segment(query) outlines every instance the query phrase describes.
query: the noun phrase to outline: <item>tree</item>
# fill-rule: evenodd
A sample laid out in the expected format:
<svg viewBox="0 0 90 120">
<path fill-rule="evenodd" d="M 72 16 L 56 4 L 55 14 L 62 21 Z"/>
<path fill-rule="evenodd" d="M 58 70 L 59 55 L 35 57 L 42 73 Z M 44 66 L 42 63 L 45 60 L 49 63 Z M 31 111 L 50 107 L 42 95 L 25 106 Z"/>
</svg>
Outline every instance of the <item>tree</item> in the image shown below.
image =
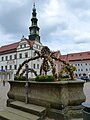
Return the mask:
<svg viewBox="0 0 90 120">
<path fill-rule="evenodd" d="M 74 72 L 76 69 L 76 68 L 65 61 L 60 59 L 61 58 L 56 58 L 55 55 L 55 53 L 50 51 L 50 49 L 46 46 L 44 46 L 41 51 L 42 52 L 36 51 L 35 52 L 37 55 L 34 57 L 24 61 L 19 67 L 16 73 L 16 75 L 19 75 L 22 68 L 25 64 L 33 60 L 35 60 L 39 58 L 43 59 L 42 60 L 42 63 L 40 69 L 40 75 L 44 74 L 43 73 L 43 71 L 46 76 L 48 71 L 49 72 L 51 69 L 52 71 L 53 76 L 57 75 L 56 74 L 56 70 L 55 65 L 53 60 L 55 60 L 63 63 L 64 65 L 62 69 L 64 71 L 68 74 L 70 75 L 71 79 L 74 79 Z M 32 69 L 33 68 L 28 68 L 30 69 L 30 72 L 34 72 L 35 75 L 38 75 L 35 73 L 37 72 Z M 25 70 L 20 74 L 22 75 L 25 71 Z"/>
<path fill-rule="evenodd" d="M 61 74 L 62 77 L 63 73 L 65 73 L 70 76 L 71 79 L 74 79 L 74 72 L 76 69 L 76 67 L 72 65 L 69 64 L 69 63 L 65 63 L 67 64 L 63 65 L 61 72 L 58 74 Z"/>
</svg>

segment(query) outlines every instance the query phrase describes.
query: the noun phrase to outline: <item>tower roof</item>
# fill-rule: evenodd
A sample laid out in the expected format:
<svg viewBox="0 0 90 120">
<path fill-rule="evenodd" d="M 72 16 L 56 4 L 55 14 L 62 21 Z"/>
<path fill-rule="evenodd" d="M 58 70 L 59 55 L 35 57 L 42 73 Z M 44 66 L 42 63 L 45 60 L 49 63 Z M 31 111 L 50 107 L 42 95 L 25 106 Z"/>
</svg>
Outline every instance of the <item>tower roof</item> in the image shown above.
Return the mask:
<svg viewBox="0 0 90 120">
<path fill-rule="evenodd" d="M 38 20 L 36 16 L 37 15 L 35 5 L 35 4 L 34 2 L 32 12 L 31 25 L 29 28 L 30 31 L 29 40 L 34 41 L 36 40 L 37 37 L 39 39 L 36 41 L 40 42 L 39 29 L 40 29 L 37 24 Z"/>
<path fill-rule="evenodd" d="M 33 4 L 33 10 L 36 10 L 35 5 L 35 1 Z"/>
</svg>

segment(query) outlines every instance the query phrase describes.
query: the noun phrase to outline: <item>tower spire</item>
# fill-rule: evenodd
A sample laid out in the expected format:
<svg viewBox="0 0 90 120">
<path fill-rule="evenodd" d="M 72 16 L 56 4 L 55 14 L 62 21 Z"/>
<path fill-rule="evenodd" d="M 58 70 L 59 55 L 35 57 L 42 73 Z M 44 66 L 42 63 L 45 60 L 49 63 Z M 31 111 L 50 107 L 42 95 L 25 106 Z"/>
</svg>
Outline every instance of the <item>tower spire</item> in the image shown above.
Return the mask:
<svg viewBox="0 0 90 120">
<path fill-rule="evenodd" d="M 33 4 L 33 9 L 35 9 L 35 1 Z"/>
<path fill-rule="evenodd" d="M 37 24 L 38 19 L 37 19 L 36 15 L 37 15 L 35 6 L 35 2 L 34 1 L 32 12 L 31 25 L 29 28 L 30 32 L 29 39 L 33 41 L 37 39 L 38 42 L 40 42 L 39 29 L 40 29 Z"/>
</svg>

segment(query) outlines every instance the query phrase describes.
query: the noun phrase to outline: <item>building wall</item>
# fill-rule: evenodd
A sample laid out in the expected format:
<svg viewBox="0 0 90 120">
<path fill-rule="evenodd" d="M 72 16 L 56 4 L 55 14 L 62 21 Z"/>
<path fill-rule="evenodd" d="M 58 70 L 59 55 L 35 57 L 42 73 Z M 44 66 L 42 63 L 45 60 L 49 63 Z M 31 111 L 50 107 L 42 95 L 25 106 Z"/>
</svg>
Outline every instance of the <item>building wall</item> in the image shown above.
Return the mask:
<svg viewBox="0 0 90 120">
<path fill-rule="evenodd" d="M 18 68 L 20 64 L 21 64 L 27 59 L 31 58 L 35 56 L 34 52 L 36 51 L 34 50 L 41 51 L 42 45 L 43 44 L 41 44 L 36 41 L 34 44 L 33 50 L 32 48 L 31 50 L 30 46 L 26 40 L 22 40 L 24 41 L 20 41 L 19 46 L 17 48 L 16 52 L 11 53 L 7 54 L 9 53 L 1 55 L 0 56 L 0 68 L 1 72 L 3 70 L 9 71 L 13 71 L 14 76 L 15 75 Z M 37 60 L 32 61 L 28 63 L 29 68 L 31 68 L 35 70 L 35 72 L 36 70 L 38 75 L 39 73 L 42 59 L 41 61 L 41 59 L 37 59 Z M 33 73 L 29 73 L 29 77 L 35 77 Z M 24 67 L 21 69 L 25 69 L 25 65 Z M 24 55 L 27 53 L 27 56 Z M 15 59 L 15 55 L 17 56 Z M 26 44 L 25 46 L 23 45 Z M 6 57 L 7 55 L 7 59 Z"/>
<path fill-rule="evenodd" d="M 90 60 L 84 60 L 80 61 L 77 61 L 69 62 L 76 67 L 76 71 L 74 73 L 78 75 L 78 76 L 82 75 L 81 76 L 84 74 L 89 75 L 90 73 Z"/>
</svg>

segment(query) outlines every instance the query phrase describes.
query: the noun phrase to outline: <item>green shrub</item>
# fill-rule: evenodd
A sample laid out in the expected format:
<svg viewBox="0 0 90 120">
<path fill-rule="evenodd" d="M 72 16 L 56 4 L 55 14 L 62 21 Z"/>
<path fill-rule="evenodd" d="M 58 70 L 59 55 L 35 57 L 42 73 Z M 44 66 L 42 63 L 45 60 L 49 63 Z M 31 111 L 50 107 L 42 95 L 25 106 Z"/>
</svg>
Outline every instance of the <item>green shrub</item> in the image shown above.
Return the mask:
<svg viewBox="0 0 90 120">
<path fill-rule="evenodd" d="M 35 81 L 35 78 L 28 78 L 28 81 Z"/>
<path fill-rule="evenodd" d="M 60 78 L 70 78 L 69 75 L 64 75 Z"/>
<path fill-rule="evenodd" d="M 42 82 L 50 82 L 55 81 L 55 77 L 51 75 L 45 75 L 47 76 L 40 75 L 42 76 L 37 76 L 35 79 L 35 81 Z"/>
<path fill-rule="evenodd" d="M 14 80 L 21 81 L 26 81 L 26 77 L 24 76 L 15 76 Z"/>
</svg>

